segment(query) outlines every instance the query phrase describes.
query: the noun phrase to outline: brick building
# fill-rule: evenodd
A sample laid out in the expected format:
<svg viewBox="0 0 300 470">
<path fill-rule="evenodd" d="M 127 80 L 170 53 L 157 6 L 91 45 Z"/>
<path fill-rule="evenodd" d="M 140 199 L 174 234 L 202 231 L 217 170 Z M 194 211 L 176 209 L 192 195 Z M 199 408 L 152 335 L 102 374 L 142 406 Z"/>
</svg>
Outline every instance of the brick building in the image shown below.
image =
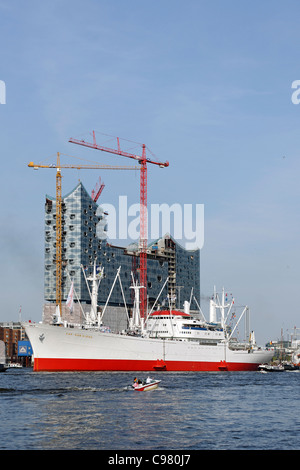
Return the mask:
<svg viewBox="0 0 300 470">
<path fill-rule="evenodd" d="M 5 322 L 0 324 L 0 338 L 5 344 L 6 359 L 8 363 L 11 362 L 11 363 L 22 362 L 23 365 L 27 365 L 28 358 L 24 358 L 20 359 L 18 355 L 18 342 L 26 339 L 25 330 L 21 326 L 20 322 Z"/>
</svg>

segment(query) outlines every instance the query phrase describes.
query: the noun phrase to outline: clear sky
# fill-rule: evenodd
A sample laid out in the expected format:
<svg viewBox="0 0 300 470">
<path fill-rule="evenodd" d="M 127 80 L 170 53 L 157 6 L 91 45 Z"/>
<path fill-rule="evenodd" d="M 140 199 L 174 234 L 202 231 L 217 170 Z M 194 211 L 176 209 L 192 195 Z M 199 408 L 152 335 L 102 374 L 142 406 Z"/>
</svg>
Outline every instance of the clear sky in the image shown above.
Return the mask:
<svg viewBox="0 0 300 470">
<path fill-rule="evenodd" d="M 18 320 L 21 305 L 23 319 L 41 320 L 43 298 L 44 206 L 45 194 L 55 195 L 55 170 L 33 170 L 27 167 L 29 161 L 40 162 L 60 152 L 108 164 L 132 164 L 128 160 L 68 143 L 69 137 L 87 137 L 92 130 L 147 144 L 158 160 L 171 162 L 168 169 L 148 165 L 148 203 L 205 204 L 205 239 L 201 254 L 201 291 L 204 298 L 212 293 L 214 285 L 232 292 L 239 303 L 250 305 L 251 323 L 259 343 L 275 339 L 300 326 L 298 301 L 300 277 L 299 234 L 300 106 L 292 102 L 292 82 L 300 79 L 300 4 L 298 0 L 209 0 L 165 0 L 150 2 L 139 0 L 46 0 L 0 0 L 0 78 L 6 85 L 6 103 L 0 105 L 1 147 L 1 234 L 0 239 L 1 269 L 0 273 L 1 299 L 0 321 Z M 118 195 L 127 195 L 129 204 L 139 202 L 139 175 L 134 172 L 65 171 L 63 175 L 63 194 L 72 190 L 80 179 L 88 191 L 92 190 L 100 175 L 106 186 L 101 196 L 101 202 L 117 204 Z"/>
</svg>

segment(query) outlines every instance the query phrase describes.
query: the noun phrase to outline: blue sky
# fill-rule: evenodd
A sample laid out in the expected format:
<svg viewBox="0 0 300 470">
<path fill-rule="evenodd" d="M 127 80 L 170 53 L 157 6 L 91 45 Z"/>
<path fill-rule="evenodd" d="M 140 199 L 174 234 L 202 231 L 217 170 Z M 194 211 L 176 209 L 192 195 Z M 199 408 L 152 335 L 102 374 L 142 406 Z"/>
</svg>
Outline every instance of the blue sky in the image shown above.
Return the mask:
<svg viewBox="0 0 300 470">
<path fill-rule="evenodd" d="M 55 195 L 55 173 L 48 170 L 33 171 L 27 167 L 29 161 L 41 162 L 59 152 L 109 164 L 132 164 L 123 159 L 68 143 L 69 137 L 87 137 L 92 130 L 147 144 L 158 160 L 171 162 L 169 168 L 148 167 L 148 205 L 156 203 L 205 204 L 205 241 L 201 253 L 201 290 L 203 295 L 211 295 L 214 285 L 232 292 L 240 303 L 250 305 L 252 326 L 260 343 L 300 326 L 297 299 L 300 279 L 299 238 L 299 153 L 300 106 L 292 103 L 292 82 L 300 78 L 300 34 L 299 25 L 300 5 L 298 1 L 188 0 L 163 0 L 158 2 L 107 0 L 0 1 L 0 79 L 6 83 L 6 104 L 0 104 L 1 146 L 1 302 L 0 321 L 17 320 L 20 304 L 23 319 L 40 320 L 43 300 L 43 247 L 44 197 L 46 193 Z M 63 172 L 63 193 L 70 192 L 80 179 L 90 192 L 100 176 L 106 185 L 101 198 L 102 202 L 116 204 L 119 195 L 127 195 L 130 204 L 139 201 L 139 176 L 132 172 L 67 171 Z"/>
</svg>

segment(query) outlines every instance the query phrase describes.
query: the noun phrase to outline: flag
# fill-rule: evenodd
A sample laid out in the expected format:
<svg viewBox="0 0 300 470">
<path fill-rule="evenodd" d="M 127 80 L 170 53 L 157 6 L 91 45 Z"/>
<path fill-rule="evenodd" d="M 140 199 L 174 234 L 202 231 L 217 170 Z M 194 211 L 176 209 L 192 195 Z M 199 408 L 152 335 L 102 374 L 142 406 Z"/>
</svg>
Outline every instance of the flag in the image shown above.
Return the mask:
<svg viewBox="0 0 300 470">
<path fill-rule="evenodd" d="M 97 275 L 102 276 L 102 271 L 100 266 L 98 266 L 97 265 L 96 270 Z"/>
<path fill-rule="evenodd" d="M 70 289 L 66 303 L 66 304 L 69 308 L 70 309 L 70 313 L 72 313 L 73 309 L 73 304 L 74 288 L 73 281 L 72 281 Z"/>
</svg>

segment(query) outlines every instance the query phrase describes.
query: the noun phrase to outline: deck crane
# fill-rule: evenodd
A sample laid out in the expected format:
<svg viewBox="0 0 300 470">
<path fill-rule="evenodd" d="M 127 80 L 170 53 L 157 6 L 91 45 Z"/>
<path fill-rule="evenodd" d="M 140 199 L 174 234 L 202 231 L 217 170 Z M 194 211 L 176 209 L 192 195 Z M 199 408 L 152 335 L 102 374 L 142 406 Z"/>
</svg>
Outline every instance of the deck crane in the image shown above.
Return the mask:
<svg viewBox="0 0 300 470">
<path fill-rule="evenodd" d="M 141 318 L 146 318 L 147 300 L 147 163 L 158 165 L 160 168 L 169 167 L 169 161 L 164 162 L 164 163 L 152 160 L 146 157 L 146 148 L 145 144 L 142 144 L 142 155 L 137 155 L 121 150 L 119 137 L 116 137 L 117 141 L 117 149 L 110 148 L 98 145 L 95 136 L 95 131 L 92 130 L 93 142 L 88 142 L 81 140 L 70 138 L 69 142 L 99 150 L 121 156 L 127 157 L 138 161 L 141 166 L 140 179 L 140 244 L 139 248 L 140 254 L 140 284 L 145 289 L 141 289 L 140 302 L 140 312 Z"/>
<path fill-rule="evenodd" d="M 37 164 L 30 162 L 27 166 L 34 169 L 44 168 L 57 169 L 56 176 L 56 306 L 59 310 L 58 315 L 61 316 L 62 311 L 61 307 L 62 303 L 62 196 L 61 187 L 62 189 L 61 180 L 61 169 L 90 169 L 113 170 L 140 170 L 140 167 L 124 166 L 96 165 L 66 164 L 60 164 L 60 153 L 57 151 L 57 160 L 56 164 L 51 164 L 47 165 L 43 164 Z"/>
</svg>

